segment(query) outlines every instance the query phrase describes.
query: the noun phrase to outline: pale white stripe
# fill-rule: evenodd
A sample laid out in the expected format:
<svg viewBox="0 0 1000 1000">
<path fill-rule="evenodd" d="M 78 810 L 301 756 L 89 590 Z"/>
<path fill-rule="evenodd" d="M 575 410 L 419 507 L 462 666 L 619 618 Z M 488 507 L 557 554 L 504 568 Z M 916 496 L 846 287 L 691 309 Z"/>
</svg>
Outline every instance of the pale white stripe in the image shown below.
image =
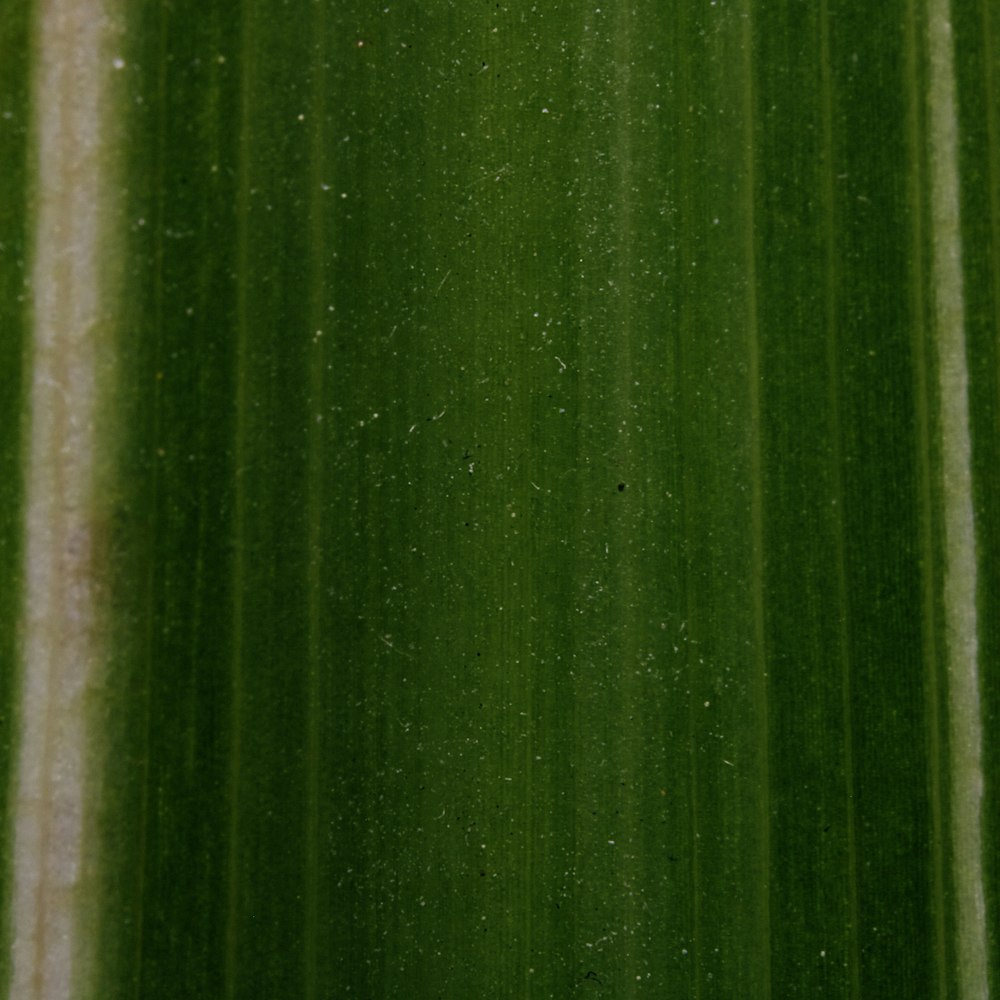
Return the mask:
<svg viewBox="0 0 1000 1000">
<path fill-rule="evenodd" d="M 976 544 L 972 489 L 971 452 L 959 192 L 958 126 L 955 87 L 954 53 L 949 0 L 928 0 L 928 36 L 930 59 L 930 145 L 932 186 L 933 278 L 936 336 L 938 353 L 945 546 L 944 602 L 947 650 L 952 856 L 956 904 L 957 972 L 960 1000 L 986 1000 L 989 994 L 982 846 L 982 719 L 979 689 Z"/>
<path fill-rule="evenodd" d="M 102 662 L 96 623 L 94 499 L 99 339 L 107 337 L 102 266 L 102 213 L 107 214 L 108 178 L 103 170 L 105 83 L 114 70 L 107 51 L 108 25 L 103 0 L 42 0 L 36 14 L 33 91 L 34 175 L 36 186 L 36 215 L 32 264 L 33 328 L 29 360 L 32 376 L 27 444 L 20 722 L 14 824 L 10 1000 L 64 1000 L 78 994 L 80 979 L 76 898 L 84 861 L 81 851 L 87 798 L 85 696 Z"/>
</svg>

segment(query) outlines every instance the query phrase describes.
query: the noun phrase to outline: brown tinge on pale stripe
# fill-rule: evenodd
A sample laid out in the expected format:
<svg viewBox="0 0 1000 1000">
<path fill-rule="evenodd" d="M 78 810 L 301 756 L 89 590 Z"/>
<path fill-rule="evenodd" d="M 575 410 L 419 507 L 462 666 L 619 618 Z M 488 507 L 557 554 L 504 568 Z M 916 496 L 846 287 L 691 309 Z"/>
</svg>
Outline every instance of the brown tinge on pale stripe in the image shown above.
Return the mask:
<svg viewBox="0 0 1000 1000">
<path fill-rule="evenodd" d="M 10 927 L 12 936 L 10 1000 L 64 1000 L 81 994 L 80 927 L 75 916 L 84 861 L 82 846 L 86 815 L 87 696 L 105 659 L 101 646 L 98 575 L 99 545 L 95 543 L 95 444 L 99 386 L 105 381 L 99 368 L 100 343 L 110 337 L 105 235 L 114 216 L 107 136 L 108 84 L 116 69 L 108 4 L 97 0 L 46 0 L 36 9 L 33 88 L 34 142 L 31 166 L 36 192 L 31 270 L 32 328 L 29 363 L 32 374 L 25 455 L 26 482 L 21 671 Z"/>
</svg>

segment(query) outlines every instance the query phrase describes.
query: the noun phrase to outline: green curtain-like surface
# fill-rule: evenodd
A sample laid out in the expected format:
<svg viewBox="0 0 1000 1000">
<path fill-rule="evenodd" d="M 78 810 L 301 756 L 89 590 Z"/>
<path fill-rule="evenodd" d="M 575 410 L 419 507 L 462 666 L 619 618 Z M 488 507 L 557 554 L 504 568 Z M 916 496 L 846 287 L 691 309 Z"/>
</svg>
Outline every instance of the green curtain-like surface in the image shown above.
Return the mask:
<svg viewBox="0 0 1000 1000">
<path fill-rule="evenodd" d="M 927 9 L 918 0 L 790 2 L 405 3 L 172 1 L 126 6 L 118 138 L 122 154 L 117 474 L 107 503 L 114 647 L 92 725 L 109 746 L 93 855 L 99 962 L 93 996 L 150 1000 L 217 998 L 909 998 L 960 999 L 954 850 L 942 471 Z M 1000 578 L 998 328 L 1000 312 L 1000 24 L 993 4 L 954 2 L 955 82 L 984 746 L 983 849 L 989 977 L 997 982 L 997 751 Z M 2 574 L 19 578 L 19 367 L 27 321 L 20 291 L 32 183 L 26 173 L 24 3 L 0 28 L 4 101 L 1 198 L 3 359 Z M 0 765 L 8 767 L 14 669 L 0 668 Z M 0 591 L 0 655 L 13 665 L 17 588 Z"/>
</svg>

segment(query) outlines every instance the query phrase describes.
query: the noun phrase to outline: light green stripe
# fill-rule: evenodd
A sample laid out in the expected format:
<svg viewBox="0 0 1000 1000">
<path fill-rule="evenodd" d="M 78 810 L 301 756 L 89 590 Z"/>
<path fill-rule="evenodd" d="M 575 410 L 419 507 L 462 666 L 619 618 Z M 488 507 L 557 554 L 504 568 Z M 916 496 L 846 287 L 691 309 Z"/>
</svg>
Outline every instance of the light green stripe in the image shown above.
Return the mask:
<svg viewBox="0 0 1000 1000">
<path fill-rule="evenodd" d="M 927 12 L 929 59 L 929 127 L 931 186 L 932 268 L 939 377 L 944 533 L 944 600 L 948 679 L 953 871 L 956 899 L 958 981 L 962 1000 L 984 1000 L 989 995 L 982 848 L 982 720 L 979 687 L 976 541 L 973 508 L 961 231 L 959 205 L 958 129 L 950 6 L 948 0 L 929 0 Z"/>
<path fill-rule="evenodd" d="M 952 972 L 948 958 L 949 906 L 946 889 L 948 858 L 946 823 L 946 761 L 940 659 L 938 574 L 940 570 L 939 552 L 935 542 L 935 483 L 931 367 L 936 359 L 929 357 L 928 303 L 925 287 L 929 264 L 925 203 L 927 149 L 922 131 L 924 98 L 921 87 L 920 38 L 925 38 L 919 18 L 917 0 L 908 0 L 905 25 L 906 81 L 909 92 L 907 111 L 907 140 L 910 163 L 908 197 L 911 207 L 911 312 L 915 319 L 913 339 L 915 400 L 917 431 L 915 439 L 920 511 L 919 542 L 922 569 L 921 610 L 927 746 L 927 785 L 930 803 L 929 853 L 930 857 L 930 885 L 936 997 L 943 1000 L 949 996 L 949 983 Z"/>
</svg>

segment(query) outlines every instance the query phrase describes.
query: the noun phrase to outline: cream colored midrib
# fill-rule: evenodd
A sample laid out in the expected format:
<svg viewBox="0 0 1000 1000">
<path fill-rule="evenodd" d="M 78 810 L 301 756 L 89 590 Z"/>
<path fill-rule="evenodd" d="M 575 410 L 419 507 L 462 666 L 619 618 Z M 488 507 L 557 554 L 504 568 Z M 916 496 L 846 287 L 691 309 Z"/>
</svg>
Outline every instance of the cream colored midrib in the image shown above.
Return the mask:
<svg viewBox="0 0 1000 1000">
<path fill-rule="evenodd" d="M 971 449 L 959 189 L 958 129 L 950 0 L 928 0 L 927 21 L 930 77 L 929 98 L 934 317 L 939 370 L 942 495 L 944 526 L 944 601 L 947 660 L 950 768 L 950 813 L 955 912 L 957 976 L 960 1000 L 985 1000 L 989 995 L 982 843 L 982 716 L 979 689 L 976 542 L 972 490 Z"/>
<path fill-rule="evenodd" d="M 105 129 L 106 80 L 115 70 L 108 51 L 109 21 L 103 0 L 44 0 L 37 6 L 34 39 L 32 171 L 36 203 L 31 264 L 32 326 L 27 358 L 31 377 L 25 453 L 25 521 L 20 696 L 13 829 L 10 980 L 6 987 L 9 1000 L 64 1000 L 81 995 L 79 889 L 87 862 L 82 849 L 87 818 L 87 695 L 104 660 L 99 623 L 99 582 L 104 533 L 95 506 L 96 428 L 105 373 L 99 363 L 102 339 L 107 339 L 107 271 L 103 264 L 102 237 L 110 212 Z"/>
</svg>

